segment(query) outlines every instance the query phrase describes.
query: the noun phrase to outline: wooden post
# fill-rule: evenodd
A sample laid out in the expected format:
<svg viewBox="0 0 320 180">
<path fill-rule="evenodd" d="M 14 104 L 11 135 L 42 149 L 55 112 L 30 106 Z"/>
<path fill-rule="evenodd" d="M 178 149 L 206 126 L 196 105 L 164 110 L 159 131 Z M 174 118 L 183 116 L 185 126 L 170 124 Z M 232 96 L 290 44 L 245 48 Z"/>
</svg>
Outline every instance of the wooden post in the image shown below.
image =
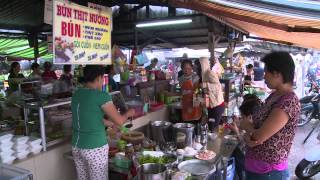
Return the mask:
<svg viewBox="0 0 320 180">
<path fill-rule="evenodd" d="M 233 56 L 233 53 L 235 49 L 236 43 L 236 41 L 230 40 L 229 43 L 228 47 L 231 51 L 232 52 L 232 56 L 227 58 L 229 58 L 228 61 L 229 59 L 230 68 L 230 72 L 233 72 L 233 68 L 234 70 L 233 65 L 233 58 L 232 60 Z"/>
<path fill-rule="evenodd" d="M 213 20 L 209 19 L 208 20 L 208 49 L 210 53 L 210 63 L 213 67 L 216 56 L 215 58 L 215 48 L 219 42 L 220 40 L 220 36 L 218 35 L 218 31 L 215 27 Z"/>
<path fill-rule="evenodd" d="M 220 40 L 220 36 L 215 35 L 215 33 L 214 32 L 210 32 L 209 30 L 208 37 L 208 47 L 210 54 L 210 60 L 211 66 L 215 65 L 213 64 L 216 57 L 215 56 L 215 48 L 218 44 Z"/>
<path fill-rule="evenodd" d="M 215 47 L 214 44 L 215 40 L 215 36 L 214 33 L 209 31 L 208 34 L 208 49 L 210 53 L 210 59 L 214 59 L 215 57 L 214 51 Z"/>
</svg>

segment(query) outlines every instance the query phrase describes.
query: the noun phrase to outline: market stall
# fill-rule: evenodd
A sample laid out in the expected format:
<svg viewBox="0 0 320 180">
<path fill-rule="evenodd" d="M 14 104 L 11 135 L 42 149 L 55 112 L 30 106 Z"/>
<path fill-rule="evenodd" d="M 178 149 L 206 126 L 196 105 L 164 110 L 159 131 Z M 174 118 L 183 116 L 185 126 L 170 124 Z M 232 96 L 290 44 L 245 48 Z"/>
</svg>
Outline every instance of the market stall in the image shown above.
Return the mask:
<svg viewBox="0 0 320 180">
<path fill-rule="evenodd" d="M 143 117 L 134 120 L 133 125 L 128 133 L 132 135 L 139 135 L 138 131 L 144 133 L 144 139 L 134 138 L 130 139 L 123 136 L 123 134 L 119 140 L 110 139 L 110 145 L 113 150 L 112 154 L 110 154 L 111 160 L 109 163 L 109 173 L 113 178 L 120 177 L 132 178 L 146 176 L 148 175 L 141 172 L 141 165 L 151 163 L 169 165 L 168 173 L 161 172 L 155 173 L 154 177 L 158 174 L 162 174 L 161 178 L 168 179 L 175 176 L 179 176 L 179 170 L 183 170 L 182 177 L 186 177 L 191 176 L 199 178 L 208 178 L 212 176 L 220 176 L 221 179 L 224 175 L 226 179 L 232 179 L 234 171 L 235 165 L 232 159 L 228 159 L 239 142 L 235 135 L 228 135 L 229 131 L 220 130 L 220 132 L 209 133 L 203 137 L 203 143 L 189 143 L 188 140 L 179 144 L 176 144 L 179 139 L 176 134 L 172 134 L 166 135 L 161 133 L 171 132 L 170 128 L 179 129 L 177 133 L 185 132 L 192 142 L 195 135 L 193 132 L 194 125 L 183 123 L 172 124 L 166 120 L 168 117 L 168 113 L 166 107 L 156 112 L 151 113 Z M 119 142 L 128 143 L 133 143 L 135 149 L 133 159 L 127 158 L 130 157 L 128 150 L 130 144 L 124 145 Z M 196 170 L 192 171 L 192 167 L 200 166 L 202 165 L 205 169 L 198 173 Z M 169 140 L 171 135 L 178 139 L 165 143 L 162 140 Z M 65 157 L 72 160 L 72 155 L 69 151 L 65 156 Z M 137 145 L 141 146 L 145 151 L 136 148 Z M 123 146 L 123 152 L 119 150 L 119 146 Z M 113 146 L 111 145 L 113 141 L 118 143 Z M 122 141 L 126 138 L 126 142 Z M 177 149 L 177 145 L 181 149 Z M 187 127 L 191 129 L 189 131 Z M 132 168 L 138 168 L 133 170 Z"/>
<path fill-rule="evenodd" d="M 102 6 L 84 1 L 77 3 L 59 1 L 40 3 L 35 0 L 31 2 L 13 0 L 13 7 L 25 7 L 29 10 L 44 9 L 45 20 L 41 20 L 38 12 L 29 16 L 28 12 L 20 11 L 12 16 L 13 21 L 0 19 L 0 24 L 10 28 L 15 27 L 23 30 L 21 34 L 14 32 L 0 32 L 0 59 L 13 60 L 25 59 L 39 61 L 39 57 L 49 58 L 61 73 L 62 65 L 72 65 L 72 91 L 56 95 L 53 89 L 61 84 L 28 79 L 18 82 L 18 90 L 11 94 L 0 91 L 0 162 L 26 169 L 25 173 L 37 180 L 67 180 L 76 179 L 76 168 L 71 151 L 72 125 L 71 94 L 83 86 L 83 66 L 102 65 L 108 69 L 103 76 L 102 93 L 111 95 L 113 103 L 121 116 L 130 109 L 135 109 L 135 115 L 120 127 L 108 126 L 104 132 L 109 146 L 108 174 L 110 179 L 138 179 L 160 177 L 160 179 L 233 179 L 235 171 L 235 159 L 232 154 L 237 147 L 241 148 L 241 135 L 235 135 L 230 125 L 233 121 L 232 116 L 239 116 L 238 108 L 244 94 L 256 94 L 262 101 L 270 93 L 261 79 L 248 85 L 244 84 L 244 65 L 259 60 L 263 53 L 270 52 L 273 48 L 260 52 L 262 44 L 257 51 L 244 53 L 248 58 L 244 59 L 233 54 L 237 46 L 244 46 L 239 43 L 247 37 L 259 39 L 251 36 L 252 32 L 259 34 L 262 40 L 272 40 L 287 44 L 285 51 L 306 52 L 301 48 L 291 48 L 292 43 L 314 48 L 320 45 L 311 37 L 318 37 L 318 19 L 313 19 L 317 14 L 313 11 L 307 24 L 298 18 L 287 18 L 239 9 L 218 2 L 192 1 L 152 1 L 137 5 L 140 1 L 121 2 L 101 1 Z M 205 49 L 205 55 L 210 57 L 211 65 L 220 61 L 226 71 L 219 72 L 218 81 L 221 85 L 223 103 L 218 104 L 226 107 L 220 125 L 209 130 L 208 123 L 216 121 L 207 115 L 208 107 L 206 103 L 208 97 L 204 87 L 196 87 L 189 95 L 190 107 L 184 104 L 182 88 L 178 81 L 180 63 L 187 60 L 193 64 L 199 60 L 200 54 L 195 58 L 188 58 L 188 48 Z M 179 57 L 158 57 L 152 50 L 185 48 Z M 200 119 L 184 120 L 182 112 L 196 107 L 202 111 Z M 9 8 L 0 13 L 5 16 L 15 11 Z M 219 46 L 222 50 L 222 55 L 218 58 L 216 50 Z M 278 20 L 271 23 L 260 17 L 265 17 Z M 152 58 L 145 56 L 146 49 L 151 54 Z M 276 33 L 266 34 L 265 28 Z M 114 75 L 119 75 L 119 80 L 115 82 Z M 166 63 L 157 65 L 158 59 Z M 253 17 L 245 17 L 244 13 L 251 14 Z M 269 43 L 268 47 L 274 47 L 275 43 Z M 123 52 L 124 48 L 129 51 L 128 55 Z M 212 12 L 219 12 L 221 16 L 217 16 Z M 286 38 L 297 34 L 297 38 Z M 16 17 L 22 18 L 15 22 Z M 307 42 L 301 37 L 307 37 Z M 4 82 L 4 88 L 9 82 Z M 214 66 L 209 69 L 215 71 Z M 182 7 L 191 9 L 179 9 Z"/>
</svg>

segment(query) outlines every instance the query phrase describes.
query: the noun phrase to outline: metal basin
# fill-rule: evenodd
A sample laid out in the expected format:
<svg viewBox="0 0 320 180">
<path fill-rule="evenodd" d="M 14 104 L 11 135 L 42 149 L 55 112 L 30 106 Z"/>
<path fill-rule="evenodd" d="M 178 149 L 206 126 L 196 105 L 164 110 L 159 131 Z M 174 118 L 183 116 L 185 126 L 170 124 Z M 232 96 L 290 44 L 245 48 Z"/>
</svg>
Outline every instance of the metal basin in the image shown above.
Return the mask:
<svg viewBox="0 0 320 180">
<path fill-rule="evenodd" d="M 166 179 L 166 169 L 165 165 L 153 163 L 142 164 L 138 169 L 138 179 L 141 180 L 159 180 L 157 179 L 162 180 Z"/>
<path fill-rule="evenodd" d="M 193 176 L 206 176 L 215 172 L 215 166 L 211 165 L 209 162 L 201 160 L 191 159 L 193 160 L 189 160 L 181 162 L 178 166 L 178 168 L 180 171 L 184 171 L 189 173 Z"/>
</svg>

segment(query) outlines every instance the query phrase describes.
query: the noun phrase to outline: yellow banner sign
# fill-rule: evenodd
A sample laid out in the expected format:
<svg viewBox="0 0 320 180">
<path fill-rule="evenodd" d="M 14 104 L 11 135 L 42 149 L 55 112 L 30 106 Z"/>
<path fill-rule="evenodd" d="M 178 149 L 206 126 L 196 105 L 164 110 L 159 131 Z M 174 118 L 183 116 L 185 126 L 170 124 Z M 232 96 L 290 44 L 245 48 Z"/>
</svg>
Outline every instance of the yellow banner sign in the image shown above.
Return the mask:
<svg viewBox="0 0 320 180">
<path fill-rule="evenodd" d="M 71 3 L 66 2 L 54 1 L 54 7 L 53 14 L 54 18 L 53 29 L 54 47 L 53 45 L 54 61 L 55 64 L 111 64 L 111 27 L 112 11 L 109 7 L 107 11 L 101 11 Z"/>
</svg>

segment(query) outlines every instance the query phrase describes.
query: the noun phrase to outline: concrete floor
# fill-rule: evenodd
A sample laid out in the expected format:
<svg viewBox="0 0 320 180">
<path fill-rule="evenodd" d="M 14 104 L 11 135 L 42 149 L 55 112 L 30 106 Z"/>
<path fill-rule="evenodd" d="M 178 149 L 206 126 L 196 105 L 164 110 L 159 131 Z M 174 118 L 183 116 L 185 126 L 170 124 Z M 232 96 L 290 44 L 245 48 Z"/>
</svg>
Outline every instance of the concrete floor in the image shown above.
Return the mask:
<svg viewBox="0 0 320 180">
<path fill-rule="evenodd" d="M 289 167 L 291 179 L 294 180 L 298 179 L 295 175 L 294 170 L 295 172 L 295 168 L 300 161 L 304 158 L 304 156 L 310 149 L 317 148 L 320 150 L 320 142 L 318 139 L 317 141 L 317 136 L 319 133 L 319 128 L 313 132 L 312 136 L 310 136 L 307 142 L 303 145 L 302 143 L 304 139 L 312 128 L 312 127 L 315 122 L 316 121 L 312 121 L 302 127 L 298 127 L 292 148 L 289 157 Z M 312 180 L 320 180 L 320 173 L 317 174 L 317 175 L 312 178 Z"/>
</svg>

